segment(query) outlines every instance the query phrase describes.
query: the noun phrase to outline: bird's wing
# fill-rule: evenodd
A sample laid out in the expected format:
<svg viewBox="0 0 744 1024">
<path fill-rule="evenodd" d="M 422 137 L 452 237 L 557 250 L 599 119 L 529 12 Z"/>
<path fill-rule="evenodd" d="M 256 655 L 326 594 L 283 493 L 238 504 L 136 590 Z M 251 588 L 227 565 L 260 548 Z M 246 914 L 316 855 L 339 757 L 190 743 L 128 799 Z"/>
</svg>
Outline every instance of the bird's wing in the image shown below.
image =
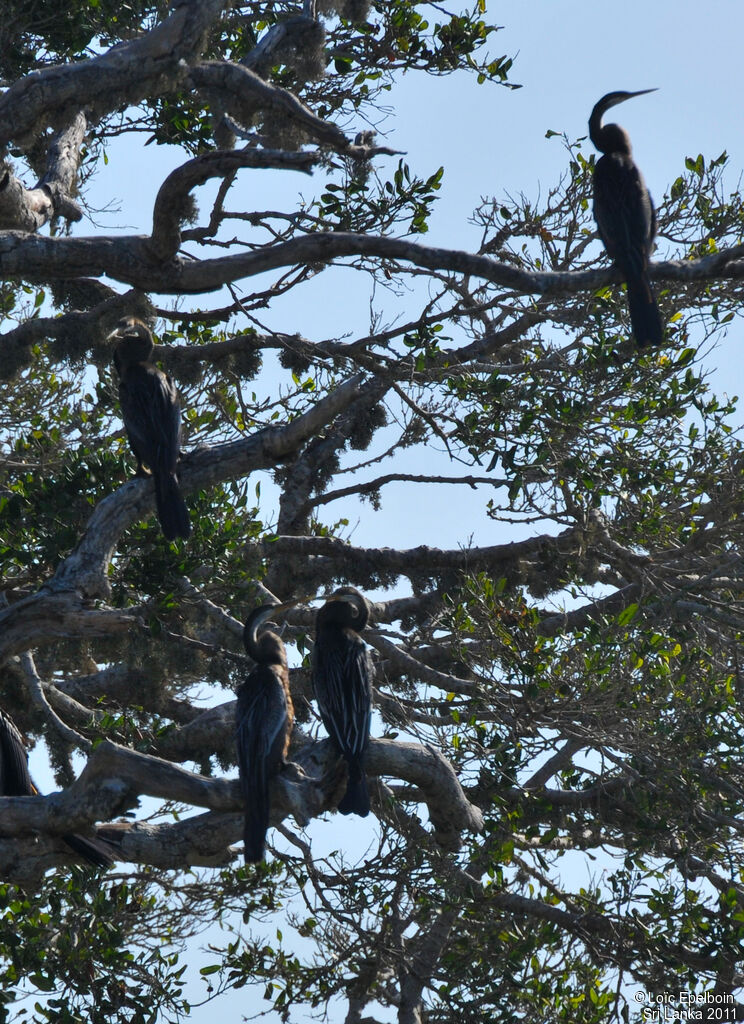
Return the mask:
<svg viewBox="0 0 744 1024">
<path fill-rule="evenodd" d="M 612 155 L 602 157 L 595 168 L 594 181 L 594 210 L 600 234 L 609 254 L 624 273 L 637 276 L 645 272 L 648 264 L 648 257 L 655 233 L 655 211 L 641 174 L 631 158 Z"/>
<path fill-rule="evenodd" d="M 269 685 L 257 686 L 251 684 L 250 678 L 238 692 L 237 725 L 236 735 L 240 773 L 244 791 L 251 789 L 258 783 L 270 777 L 283 757 L 286 732 L 291 722 L 286 694 L 279 680 L 275 678 Z"/>
<path fill-rule="evenodd" d="M 240 779 L 245 807 L 244 842 L 246 862 L 258 862 L 264 857 L 266 832 L 269 824 L 270 808 L 270 782 L 283 761 L 292 719 L 291 701 L 277 672 L 270 666 L 259 666 L 248 678 L 238 693 L 237 726 L 236 734 Z"/>
<path fill-rule="evenodd" d="M 367 647 L 361 639 L 357 637 L 354 643 L 349 647 L 347 659 L 347 676 L 350 681 L 349 748 L 352 754 L 361 756 L 366 749 L 369 739 L 372 699 L 372 685 L 373 667 Z"/>
<path fill-rule="evenodd" d="M 121 408 L 126 428 L 136 454 L 155 472 L 175 472 L 180 443 L 180 408 L 176 390 L 170 378 L 155 367 L 138 364 L 128 368 L 119 388 Z"/>
<path fill-rule="evenodd" d="M 23 739 L 18 729 L 9 717 L 0 711 L 0 794 L 4 796 L 27 795 L 33 795 L 38 792 L 32 781 L 28 767 L 27 753 Z"/>
<path fill-rule="evenodd" d="M 342 651 L 337 648 L 329 657 L 323 644 L 316 644 L 314 651 L 314 681 L 316 696 L 324 725 L 342 752 L 353 757 L 361 756 L 366 748 L 369 736 L 372 695 L 372 666 L 366 646 L 359 636 L 355 636 L 343 645 Z"/>
</svg>

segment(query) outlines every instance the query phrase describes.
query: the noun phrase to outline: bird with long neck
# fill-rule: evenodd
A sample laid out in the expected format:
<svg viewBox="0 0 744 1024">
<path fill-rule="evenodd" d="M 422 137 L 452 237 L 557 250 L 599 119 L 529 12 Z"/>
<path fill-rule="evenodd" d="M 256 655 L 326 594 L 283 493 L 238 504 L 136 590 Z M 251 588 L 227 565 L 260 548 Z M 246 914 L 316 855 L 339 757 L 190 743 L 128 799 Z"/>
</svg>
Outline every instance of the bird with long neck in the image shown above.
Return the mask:
<svg viewBox="0 0 744 1024">
<path fill-rule="evenodd" d="M 656 216 L 654 206 L 642 176 L 634 161 L 628 134 L 617 124 L 602 125 L 602 117 L 608 109 L 629 99 L 656 90 L 642 90 L 635 92 L 615 91 L 602 97 L 594 107 L 589 120 L 589 134 L 594 145 L 603 154 L 597 162 L 594 173 L 594 213 L 599 233 L 607 251 L 626 281 L 631 326 L 639 348 L 662 343 L 664 327 L 648 274 L 649 260 L 656 232 Z"/>
<path fill-rule="evenodd" d="M 122 319 L 112 336 L 119 340 L 114 353 L 114 361 L 120 380 L 119 392 L 122 415 L 131 448 L 137 460 L 137 475 L 144 475 L 144 466 L 148 466 L 154 482 L 157 514 L 163 533 L 168 540 L 189 537 L 190 527 L 188 511 L 181 494 L 177 472 L 181 426 L 178 394 L 171 378 L 153 364 L 154 346 L 152 335 L 144 323 L 133 317 Z"/>
<path fill-rule="evenodd" d="M 265 628 L 266 621 L 298 603 L 291 601 L 280 604 L 266 604 L 255 609 L 246 619 L 243 635 L 246 652 L 257 663 L 239 689 L 236 722 L 236 738 L 240 779 L 245 807 L 244 854 L 246 863 L 263 861 L 270 810 L 270 784 L 285 764 L 294 720 L 294 710 L 290 690 L 286 652 L 281 638 L 271 630 Z"/>
<path fill-rule="evenodd" d="M 23 738 L 15 724 L 4 712 L 0 711 L 0 796 L 26 796 L 39 795 L 39 791 L 32 779 L 28 766 L 28 757 Z M 67 846 L 82 858 L 88 864 L 95 867 L 110 867 L 113 862 L 112 849 L 108 843 L 96 838 L 88 838 L 75 833 L 68 833 L 62 837 Z"/>
<path fill-rule="evenodd" d="M 364 767 L 365 756 L 369 743 L 374 673 L 368 650 L 360 635 L 369 620 L 369 606 L 366 600 L 354 587 L 344 587 L 334 592 L 316 615 L 316 634 L 312 663 L 313 688 L 322 720 L 334 745 L 348 765 L 348 787 L 337 808 L 343 814 L 355 813 L 363 817 L 369 813 L 370 803 Z"/>
</svg>

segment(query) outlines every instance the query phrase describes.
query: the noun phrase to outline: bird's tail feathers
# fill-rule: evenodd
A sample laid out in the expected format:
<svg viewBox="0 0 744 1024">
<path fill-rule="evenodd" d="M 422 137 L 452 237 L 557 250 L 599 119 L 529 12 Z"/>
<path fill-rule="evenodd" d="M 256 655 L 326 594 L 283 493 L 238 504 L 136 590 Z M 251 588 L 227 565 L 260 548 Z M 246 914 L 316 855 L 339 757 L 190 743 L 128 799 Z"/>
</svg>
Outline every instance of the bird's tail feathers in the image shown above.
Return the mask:
<svg viewBox="0 0 744 1024">
<path fill-rule="evenodd" d="M 358 764 L 349 764 L 349 778 L 346 792 L 338 805 L 338 811 L 342 814 L 346 815 L 354 813 L 364 818 L 370 811 L 370 800 L 365 773 Z"/>
<path fill-rule="evenodd" d="M 642 348 L 651 345 L 661 344 L 663 340 L 664 327 L 659 308 L 648 278 L 645 275 L 627 280 L 627 292 L 629 309 L 632 328 L 637 345 Z"/>
<path fill-rule="evenodd" d="M 246 863 L 258 863 L 264 859 L 265 851 L 266 834 L 269 823 L 269 802 L 267 793 L 258 793 L 254 791 L 251 796 L 250 802 L 246 804 L 244 830 L 244 855 Z"/>
<path fill-rule="evenodd" d="M 91 838 L 86 838 L 76 834 L 67 834 L 62 837 L 66 844 L 89 864 L 96 867 L 111 867 L 114 862 L 109 845 L 102 840 Z"/>
<path fill-rule="evenodd" d="M 180 491 L 177 476 L 173 473 L 158 473 L 155 479 L 156 502 L 157 514 L 164 536 L 169 540 L 174 540 L 178 537 L 187 538 L 191 531 L 188 510 Z"/>
</svg>

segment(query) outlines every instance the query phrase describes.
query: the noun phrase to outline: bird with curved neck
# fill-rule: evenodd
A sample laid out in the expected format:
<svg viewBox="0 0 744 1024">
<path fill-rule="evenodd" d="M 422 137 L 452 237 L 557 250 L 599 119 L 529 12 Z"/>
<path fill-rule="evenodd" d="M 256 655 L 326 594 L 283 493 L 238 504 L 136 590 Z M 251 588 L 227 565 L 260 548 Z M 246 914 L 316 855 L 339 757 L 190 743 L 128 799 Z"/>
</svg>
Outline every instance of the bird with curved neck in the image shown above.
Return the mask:
<svg viewBox="0 0 744 1024">
<path fill-rule="evenodd" d="M 122 319 L 111 336 L 119 339 L 114 354 L 114 361 L 120 380 L 119 392 L 122 415 L 131 448 L 137 460 L 137 475 L 144 475 L 144 466 L 148 466 L 154 482 L 157 514 L 164 536 L 169 540 L 189 537 L 190 525 L 188 511 L 180 491 L 177 468 L 180 446 L 180 406 L 176 389 L 171 378 L 152 363 L 155 348 L 151 333 L 143 322 L 133 317 Z"/>
<path fill-rule="evenodd" d="M 348 765 L 348 787 L 337 808 L 343 814 L 355 813 L 364 817 L 369 813 L 370 803 L 364 767 L 365 756 L 369 741 L 373 687 L 373 668 L 367 648 L 360 635 L 369 620 L 369 606 L 365 598 L 354 587 L 343 587 L 334 592 L 316 615 L 316 636 L 312 662 L 313 687 L 321 717 L 333 743 Z"/>
<path fill-rule="evenodd" d="M 21 734 L 13 721 L 4 712 L 0 711 L 0 796 L 31 796 L 40 794 L 29 772 L 27 751 Z M 62 837 L 68 847 L 81 857 L 87 864 L 97 867 L 109 867 L 113 864 L 112 849 L 108 843 L 96 838 L 88 838 L 71 832 Z"/>
<path fill-rule="evenodd" d="M 625 278 L 632 330 L 638 347 L 662 343 L 664 327 L 648 274 L 649 260 L 656 232 L 656 216 L 654 206 L 641 174 L 633 160 L 629 136 L 619 124 L 602 124 L 602 117 L 608 109 L 629 99 L 656 90 L 642 90 L 635 92 L 615 91 L 602 97 L 594 107 L 589 120 L 589 134 L 594 145 L 603 154 L 597 162 L 594 173 L 594 213 L 600 236 L 609 255 Z"/>
<path fill-rule="evenodd" d="M 246 863 L 263 861 L 270 808 L 270 782 L 285 765 L 294 719 L 294 710 L 290 691 L 287 659 L 283 642 L 276 633 L 263 627 L 269 619 L 294 606 L 297 602 L 292 601 L 279 604 L 267 604 L 257 607 L 247 618 L 243 634 L 246 652 L 257 663 L 239 689 L 237 697 L 236 734 L 239 773 L 245 807 L 244 854 Z"/>
</svg>

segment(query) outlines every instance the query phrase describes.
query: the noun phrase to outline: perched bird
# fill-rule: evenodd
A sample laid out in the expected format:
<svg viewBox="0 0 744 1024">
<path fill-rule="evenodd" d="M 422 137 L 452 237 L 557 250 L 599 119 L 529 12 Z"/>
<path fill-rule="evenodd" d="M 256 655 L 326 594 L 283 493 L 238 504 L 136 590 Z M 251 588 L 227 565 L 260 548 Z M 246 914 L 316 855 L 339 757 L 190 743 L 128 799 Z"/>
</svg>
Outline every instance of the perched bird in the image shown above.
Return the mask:
<svg viewBox="0 0 744 1024">
<path fill-rule="evenodd" d="M 369 813 L 370 805 L 364 768 L 364 761 L 370 734 L 373 668 L 369 654 L 360 634 L 368 622 L 369 606 L 364 597 L 353 587 L 345 587 L 336 591 L 318 612 L 316 618 L 316 636 L 313 654 L 312 674 L 314 691 L 323 722 L 333 742 L 348 765 L 349 776 L 347 790 L 337 809 L 344 814 L 355 813 L 363 817 Z"/>
<path fill-rule="evenodd" d="M 137 460 L 137 475 L 144 475 L 143 465 L 147 466 L 152 475 L 155 488 L 157 514 L 164 536 L 169 540 L 188 537 L 190 532 L 188 511 L 180 491 L 177 473 L 180 443 L 180 407 L 176 389 L 170 377 L 157 368 L 151 361 L 154 351 L 152 335 L 145 324 L 133 317 L 122 319 L 113 335 L 120 339 L 114 354 L 114 362 L 120 378 L 119 392 L 122 415 L 131 448 Z"/>
<path fill-rule="evenodd" d="M 600 236 L 608 253 L 625 278 L 632 329 L 638 347 L 662 343 L 663 338 L 663 323 L 648 275 L 648 266 L 656 231 L 656 216 L 654 206 L 641 174 L 632 158 L 629 135 L 617 124 L 602 125 L 602 117 L 608 109 L 628 99 L 654 90 L 642 90 L 637 92 L 612 92 L 600 99 L 593 109 L 589 122 L 589 134 L 594 145 L 603 154 L 597 162 L 594 173 L 594 213 Z"/>
<path fill-rule="evenodd" d="M 40 795 L 29 773 L 27 753 L 23 739 L 18 729 L 9 717 L 0 710 L 0 796 L 27 796 Z M 109 868 L 113 862 L 108 845 L 100 840 L 85 838 L 76 834 L 65 834 L 62 838 L 69 847 L 92 866 Z"/>
<path fill-rule="evenodd" d="M 244 627 L 244 642 L 247 653 L 257 663 L 238 690 L 237 724 L 236 735 L 239 772 L 245 806 L 244 853 L 246 862 L 259 862 L 264 858 L 266 833 L 269 825 L 270 797 L 270 783 L 285 764 L 294 720 L 294 710 L 290 692 L 287 660 L 283 642 L 277 634 L 267 629 L 258 632 L 267 620 L 298 603 L 287 602 L 282 604 L 259 606 L 249 616 Z"/>
</svg>

